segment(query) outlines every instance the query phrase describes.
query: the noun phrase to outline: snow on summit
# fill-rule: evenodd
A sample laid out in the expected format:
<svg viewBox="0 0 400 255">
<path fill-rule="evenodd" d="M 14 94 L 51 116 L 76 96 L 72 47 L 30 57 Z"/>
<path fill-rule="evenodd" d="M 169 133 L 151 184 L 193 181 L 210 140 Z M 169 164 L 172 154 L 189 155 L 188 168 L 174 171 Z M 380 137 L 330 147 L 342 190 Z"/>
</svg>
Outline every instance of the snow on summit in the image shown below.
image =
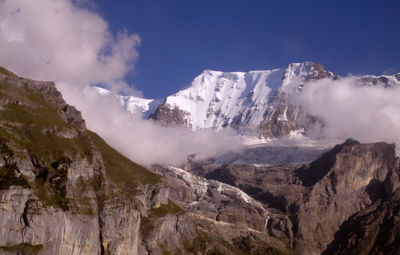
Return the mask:
<svg viewBox="0 0 400 255">
<path fill-rule="evenodd" d="M 193 130 L 209 128 L 220 130 L 226 127 L 257 127 L 264 121 L 275 121 L 270 118 L 279 113 L 276 121 L 284 122 L 290 121 L 287 117 L 288 106 L 287 99 L 288 95 L 301 90 L 305 82 L 311 79 L 319 79 L 333 76 L 333 74 L 326 71 L 320 64 L 311 62 L 289 64 L 286 68 L 242 72 L 225 72 L 209 70 L 205 70 L 199 75 L 185 88 L 172 95 L 160 100 L 147 99 L 130 96 L 119 96 L 122 104 L 127 110 L 133 113 L 143 113 L 144 118 L 151 117 L 168 125 L 184 126 Z M 105 94 L 104 90 L 99 93 Z"/>
<path fill-rule="evenodd" d="M 165 102 L 173 108 L 178 108 L 183 111 L 190 113 L 188 120 L 192 129 L 212 128 L 216 129 L 220 129 L 229 125 L 241 114 L 247 114 L 249 117 L 247 121 L 250 124 L 256 124 L 260 122 L 268 106 L 268 101 L 275 95 L 277 90 L 282 83 L 282 79 L 285 69 L 273 69 L 275 70 L 240 72 L 223 72 L 206 70 L 194 79 L 190 86 L 167 98 Z"/>
</svg>

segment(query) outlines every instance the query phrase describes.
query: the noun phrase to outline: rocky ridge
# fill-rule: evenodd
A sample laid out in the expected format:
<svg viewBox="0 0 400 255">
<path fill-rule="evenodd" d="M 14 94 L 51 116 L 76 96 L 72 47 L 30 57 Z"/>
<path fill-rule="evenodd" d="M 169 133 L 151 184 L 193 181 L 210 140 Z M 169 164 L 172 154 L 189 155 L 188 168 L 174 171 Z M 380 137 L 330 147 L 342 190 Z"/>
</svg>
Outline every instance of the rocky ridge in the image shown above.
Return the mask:
<svg viewBox="0 0 400 255">
<path fill-rule="evenodd" d="M 353 140 L 347 140 L 344 144 L 338 145 L 310 164 L 294 166 L 257 167 L 249 165 L 211 165 L 193 162 L 185 167 L 189 172 L 203 176 L 207 179 L 221 181 L 241 189 L 253 198 L 262 203 L 268 214 L 267 228 L 269 235 L 285 239 L 300 254 L 377 254 L 384 251 L 388 254 L 399 250 L 398 213 L 397 209 L 399 201 L 398 195 L 400 184 L 399 178 L 400 172 L 400 164 L 395 152 L 395 146 L 383 143 L 367 144 L 361 144 Z"/>
<path fill-rule="evenodd" d="M 79 112 L 73 107 L 66 104 L 52 82 L 40 82 L 18 77 L 5 69 L 0 69 L 0 216 L 0 254 L 7 254 L 250 254 L 293 254 L 292 249 L 285 243 L 266 234 L 266 230 L 262 228 L 256 229 L 251 228 L 253 221 L 263 222 L 263 211 L 261 207 L 243 202 L 242 196 L 250 200 L 244 193 L 223 183 L 223 193 L 216 198 L 207 194 L 201 195 L 209 200 L 208 205 L 215 206 L 214 200 L 219 202 L 221 208 L 216 210 L 211 208 L 208 214 L 189 206 L 193 201 L 189 195 L 177 196 L 168 180 L 162 180 L 160 176 L 130 161 L 105 143 L 98 135 L 86 129 L 84 121 Z M 253 220 L 250 214 L 243 218 L 241 225 L 232 224 L 234 218 L 247 211 L 247 207 L 254 211 L 253 215 L 260 215 Z M 185 184 L 185 194 L 196 194 L 197 190 L 191 186 L 190 182 Z M 237 208 L 229 215 L 221 209 L 227 203 Z M 214 211 L 219 211 L 219 216 L 215 217 Z M 215 193 L 219 190 L 213 186 Z M 180 180 L 178 176 L 173 180 Z"/>
<path fill-rule="evenodd" d="M 163 126 L 180 126 L 195 130 L 206 128 L 210 128 L 218 130 L 228 127 L 235 129 L 242 133 L 246 133 L 250 130 L 254 133 L 265 138 L 275 138 L 289 135 L 292 132 L 301 132 L 305 133 L 316 125 L 321 125 L 321 121 L 303 111 L 301 107 L 290 102 L 289 97 L 296 93 L 300 93 L 305 85 L 312 86 L 312 81 L 323 79 L 339 79 L 342 78 L 324 69 L 321 64 L 312 62 L 291 63 L 285 68 L 258 71 L 240 72 L 225 72 L 206 70 L 198 76 L 185 88 L 163 99 L 158 100 L 121 96 L 121 101 L 128 111 L 134 113 L 143 112 L 143 117 L 153 119 Z M 361 76 L 356 79 L 361 86 L 395 87 L 400 85 L 400 74 L 375 76 L 371 75 Z"/>
<path fill-rule="evenodd" d="M 0 67 L 0 219 L 0 254 L 297 254 L 397 254 L 400 243 L 398 222 L 399 218 L 400 160 L 396 156 L 395 145 L 383 143 L 361 144 L 351 139 L 325 152 L 310 164 L 263 166 L 232 164 L 218 164 L 210 159 L 202 161 L 191 160 L 183 167 L 152 166 L 152 172 L 130 161 L 105 143 L 99 136 L 87 130 L 79 111 L 66 104 L 52 82 L 39 82 L 21 78 Z"/>
<path fill-rule="evenodd" d="M 166 198 L 158 176 L 129 161 L 110 147 L 99 137 L 85 128 L 84 120 L 75 108 L 66 104 L 52 82 L 38 82 L 1 72 L 0 76 L 1 116 L 0 128 L 1 142 L 0 160 L 1 180 L 0 199 L 2 206 L 0 210 L 2 228 L 0 232 L 0 250 L 6 254 L 119 254 L 138 249 L 140 245 L 139 237 L 140 214 L 146 214 L 147 209 L 165 202 Z M 115 171 L 119 164 L 126 164 L 125 173 L 132 171 L 138 176 L 124 176 L 130 183 L 118 180 Z M 124 194 L 121 190 L 134 190 L 138 195 L 130 197 Z M 110 155 L 119 158 L 121 162 L 112 162 Z M 121 235 L 124 238 L 114 238 Z M 156 194 L 150 197 L 152 192 Z"/>
<path fill-rule="evenodd" d="M 185 126 L 192 129 L 211 128 L 218 129 L 229 127 L 239 130 L 258 129 L 264 137 L 268 138 L 285 136 L 293 131 L 306 129 L 310 123 L 315 120 L 302 111 L 300 107 L 289 103 L 288 98 L 291 94 L 300 92 L 305 83 L 312 80 L 327 78 L 336 78 L 333 74 L 325 70 L 320 63 L 305 62 L 291 64 L 286 68 L 261 71 L 251 71 L 247 73 L 236 72 L 228 73 L 207 70 L 193 80 L 190 86 L 169 97 L 159 106 L 151 117 L 163 125 Z"/>
</svg>

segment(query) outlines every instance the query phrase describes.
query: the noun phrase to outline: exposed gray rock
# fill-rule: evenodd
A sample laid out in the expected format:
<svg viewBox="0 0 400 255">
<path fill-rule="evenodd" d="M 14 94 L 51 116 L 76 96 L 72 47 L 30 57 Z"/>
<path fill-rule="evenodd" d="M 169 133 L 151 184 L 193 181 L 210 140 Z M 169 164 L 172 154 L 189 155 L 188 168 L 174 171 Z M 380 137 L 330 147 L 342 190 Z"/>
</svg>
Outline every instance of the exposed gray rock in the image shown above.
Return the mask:
<svg viewBox="0 0 400 255">
<path fill-rule="evenodd" d="M 370 206 L 354 215 L 347 220 L 341 225 L 340 229 L 335 235 L 335 240 L 331 243 L 323 254 L 381 254 L 399 254 L 400 240 L 400 189 L 397 189 L 391 196 L 383 200 L 379 200 Z"/>
<path fill-rule="evenodd" d="M 368 75 L 360 77 L 356 80 L 358 81 L 360 85 L 375 86 L 386 88 L 394 87 L 399 86 L 400 76 L 399 72 L 398 74 L 387 76 L 389 75 L 384 75 L 378 76 Z"/>
<path fill-rule="evenodd" d="M 347 228 L 347 235 L 352 238 L 352 243 L 343 244 L 334 239 L 343 238 L 344 228 L 350 224 L 360 224 L 358 229 L 371 228 L 379 226 L 383 219 L 395 222 L 397 218 L 392 218 L 390 211 L 397 207 L 394 192 L 399 188 L 399 161 L 395 153 L 395 146 L 383 143 L 367 144 L 360 144 L 353 140 L 348 140 L 343 145 L 338 145 L 310 164 L 302 166 L 260 167 L 245 165 L 226 165 L 222 166 L 208 165 L 193 165 L 187 170 L 201 175 L 207 178 L 225 182 L 240 188 L 255 199 L 263 203 L 267 211 L 270 212 L 267 227 L 269 234 L 273 236 L 285 239 L 301 254 L 319 254 L 328 248 L 330 243 L 333 248 L 328 252 L 332 253 L 341 246 L 342 252 L 347 253 L 345 247 L 353 247 L 356 255 L 357 247 L 362 248 L 361 231 L 354 233 L 355 229 Z M 393 246 L 397 237 L 396 226 L 385 225 L 391 232 L 390 237 L 385 237 L 388 243 Z M 375 214 L 382 219 L 376 223 L 368 223 L 363 216 L 353 216 L 358 214 L 363 215 L 368 214 L 371 221 Z M 381 238 L 371 237 L 374 242 L 375 251 L 383 251 Z M 376 203 L 387 209 L 374 210 L 372 214 L 367 209 Z M 359 246 L 354 246 L 355 241 Z"/>
<path fill-rule="evenodd" d="M 238 189 L 214 182 L 210 184 L 205 193 L 199 193 L 202 187 L 195 189 L 178 177 L 162 181 L 160 176 L 130 161 L 105 143 L 100 137 L 86 129 L 80 114 L 76 109 L 66 104 L 52 82 L 38 82 L 13 76 L 0 68 L 0 227 L 0 254 L 168 254 L 172 253 L 185 254 L 237 254 L 244 251 L 269 249 L 274 254 L 291 254 L 292 250 L 282 242 L 267 235 L 264 228 L 263 207 Z M 189 204 L 203 199 L 210 210 L 198 210 Z M 188 207 L 182 209 L 171 200 Z"/>
<path fill-rule="evenodd" d="M 295 83 L 290 85 L 295 91 L 282 90 L 270 101 L 270 106 L 264 114 L 264 120 L 260 123 L 259 128 L 263 136 L 271 138 L 289 135 L 292 131 L 301 130 L 306 133 L 311 128 L 318 124 L 319 120 L 305 112 L 301 106 L 291 104 L 288 97 L 292 94 L 301 92 L 305 82 L 314 81 L 326 78 L 337 79 L 338 77 L 327 71 L 323 67 L 320 63 L 312 63 L 309 70 L 302 75 L 300 80 L 286 82 Z M 289 79 L 288 78 L 292 69 L 290 64 L 283 77 L 283 83 L 285 83 L 285 79 Z"/>
<path fill-rule="evenodd" d="M 188 122 L 186 117 L 190 114 L 186 112 L 175 107 L 173 108 L 169 105 L 165 103 L 163 103 L 158 106 L 154 114 L 150 115 L 150 119 L 157 121 L 160 125 L 165 126 L 182 127 L 186 127 L 191 128 L 189 123 Z"/>
<path fill-rule="evenodd" d="M 155 167 L 154 170 L 158 173 L 162 174 L 166 183 L 170 190 L 170 198 L 183 208 L 187 210 L 211 219 L 221 222 L 235 224 L 243 228 L 251 228 L 262 232 L 266 232 L 265 223 L 268 213 L 260 203 L 249 196 L 241 190 L 225 183 L 210 180 L 190 174 L 182 169 L 174 167 Z"/>
<path fill-rule="evenodd" d="M 75 108 L 66 105 L 53 83 L 33 81 L 16 77 L 0 68 L 0 254 L 252 254 L 294 254 L 293 247 L 299 254 L 397 254 L 399 245 L 400 162 L 395 153 L 395 146 L 384 143 L 362 144 L 350 139 L 328 151 L 308 165 L 259 167 L 251 165 L 215 165 L 215 160 L 191 162 L 184 168 L 153 166 L 158 175 L 133 163 L 108 146 L 101 138 L 86 129 L 80 114 Z M 283 134 L 300 126 L 280 125 L 282 110 L 288 120 L 295 116 L 277 103 L 276 121 L 269 129 Z M 332 77 L 320 66 L 316 65 L 309 79 Z"/>
</svg>

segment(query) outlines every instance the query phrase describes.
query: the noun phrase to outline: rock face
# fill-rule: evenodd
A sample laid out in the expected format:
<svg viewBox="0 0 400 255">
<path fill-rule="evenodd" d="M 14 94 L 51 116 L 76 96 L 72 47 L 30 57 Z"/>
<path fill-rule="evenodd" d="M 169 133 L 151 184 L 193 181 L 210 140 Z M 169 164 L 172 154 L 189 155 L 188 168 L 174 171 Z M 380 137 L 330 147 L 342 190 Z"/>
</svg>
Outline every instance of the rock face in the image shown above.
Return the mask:
<svg viewBox="0 0 400 255">
<path fill-rule="evenodd" d="M 220 166 L 193 164 L 187 168 L 191 171 L 207 178 L 228 183 L 239 188 L 258 201 L 262 202 L 269 214 L 267 228 L 270 235 L 285 239 L 301 254 L 351 254 L 368 254 L 394 250 L 399 245 L 397 208 L 399 203 L 398 190 L 400 185 L 399 178 L 399 161 L 395 153 L 395 146 L 383 143 L 367 144 L 360 144 L 353 140 L 347 140 L 344 144 L 336 146 L 309 165 L 287 167 L 283 166 L 267 167 L 258 167 L 246 165 L 230 165 Z"/>
<path fill-rule="evenodd" d="M 167 104 L 160 104 L 156 109 L 154 114 L 150 115 L 150 118 L 155 119 L 159 124 L 163 126 L 182 127 L 187 127 L 191 128 L 192 124 L 188 121 L 187 116 L 191 115 L 190 114 L 186 112 L 181 110 L 177 107 L 173 107 Z"/>
<path fill-rule="evenodd" d="M 98 135 L 86 129 L 84 120 L 75 108 L 66 104 L 52 82 L 41 82 L 20 78 L 8 71 L 0 68 L 0 248 L 0 254 L 188 254 L 293 254 L 292 250 L 283 242 L 268 235 L 264 226 L 265 211 L 261 205 L 239 190 L 222 183 L 211 183 L 204 194 L 188 183 L 181 182 L 185 172 L 176 170 L 174 178 L 162 180 L 160 176 L 130 161 L 105 143 Z M 239 212 L 244 212 L 243 203 L 250 211 L 242 216 Z M 195 202 L 202 206 L 197 209 Z M 179 182 L 180 186 L 171 185 Z M 177 192 L 181 186 L 182 193 Z M 234 224 L 238 219 L 239 225 Z"/>
<path fill-rule="evenodd" d="M 388 87 L 395 87 L 399 85 L 400 83 L 400 73 L 399 73 L 395 75 L 382 75 L 380 76 L 368 75 L 358 78 L 358 82 L 363 85 L 374 86 L 378 86 L 387 88 Z"/>
<path fill-rule="evenodd" d="M 308 65 L 300 64 L 290 64 L 287 68 L 282 79 L 282 84 L 275 97 L 269 102 L 269 106 L 265 113 L 262 121 L 259 125 L 259 127 L 263 136 L 269 138 L 287 136 L 293 131 L 300 130 L 307 131 L 308 128 L 318 120 L 304 112 L 300 106 L 291 104 L 289 101 L 289 96 L 295 93 L 299 93 L 306 82 L 327 78 L 335 79 L 338 78 L 330 72 L 326 71 L 320 63 L 309 63 Z"/>
<path fill-rule="evenodd" d="M 266 232 L 265 220 L 268 214 L 260 202 L 256 201 L 241 190 L 225 183 L 210 180 L 190 174 L 182 169 L 174 167 L 160 167 L 154 170 L 162 175 L 170 188 L 170 197 L 186 210 L 194 212 L 199 215 L 221 222 L 235 224 L 244 228 L 250 228 L 259 232 Z"/>
<path fill-rule="evenodd" d="M 396 157 L 395 146 L 385 143 L 361 144 L 351 139 L 323 153 L 320 157 L 309 164 L 287 166 L 281 165 L 258 167 L 252 165 L 224 164 L 216 165 L 216 161 L 188 162 L 184 168 L 161 166 L 152 166 L 153 173 L 121 155 L 96 134 L 86 129 L 84 120 L 75 108 L 66 104 L 52 82 L 41 82 L 20 78 L 6 70 L 0 69 L 0 254 L 212 254 L 365 254 L 397 254 L 400 243 L 399 221 L 400 199 L 400 159 Z M 328 76 L 317 64 L 308 80 Z M 282 125 L 276 132 L 286 132 Z M 289 120 L 288 110 L 283 110 Z M 258 154 L 259 150 L 247 152 Z"/>
<path fill-rule="evenodd" d="M 354 215 L 342 224 L 339 231 L 335 235 L 335 240 L 329 245 L 327 250 L 322 254 L 399 254 L 400 236 L 400 214 L 400 189 L 396 189 L 396 191 L 389 197 L 383 200 L 379 200 L 370 206 Z"/>
<path fill-rule="evenodd" d="M 85 123 L 80 114 L 75 108 L 66 104 L 52 82 L 38 82 L 2 73 L 0 77 L 1 108 L 0 113 L 0 199 L 1 203 L 0 214 L 1 221 L 0 240 L 0 252 L 8 254 L 118 254 L 134 253 L 140 245 L 139 232 L 140 214 L 145 214 L 148 209 L 157 204 L 166 202 L 159 176 L 131 162 L 110 147 L 99 137 L 85 128 Z M 131 190 L 137 192 L 135 196 L 126 195 L 123 190 Z M 118 180 L 119 173 L 125 180 Z M 126 167 L 116 172 L 121 165 Z M 144 198 L 139 201 L 139 194 Z"/>
</svg>

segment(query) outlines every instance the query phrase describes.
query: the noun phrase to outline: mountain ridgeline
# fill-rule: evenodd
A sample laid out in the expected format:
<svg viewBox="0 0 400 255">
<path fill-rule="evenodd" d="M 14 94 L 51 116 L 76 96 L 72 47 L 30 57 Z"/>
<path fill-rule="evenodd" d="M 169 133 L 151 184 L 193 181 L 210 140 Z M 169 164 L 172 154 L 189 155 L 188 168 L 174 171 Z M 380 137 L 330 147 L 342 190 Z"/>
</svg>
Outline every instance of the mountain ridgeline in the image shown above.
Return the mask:
<svg viewBox="0 0 400 255">
<path fill-rule="evenodd" d="M 198 76 L 185 88 L 163 99 L 144 99 L 131 96 L 121 97 L 123 103 L 128 110 L 133 113 L 143 113 L 144 118 L 150 118 L 165 126 L 177 126 L 186 127 L 193 130 L 208 128 L 219 130 L 228 127 L 244 132 L 249 129 L 266 138 L 275 138 L 289 135 L 293 131 L 306 133 L 316 125 L 321 125 L 320 120 L 308 114 L 299 106 L 290 101 L 290 96 L 301 92 L 304 86 L 312 86 L 308 82 L 324 79 L 338 80 L 340 77 L 324 69 L 321 64 L 312 62 L 293 63 L 284 68 L 268 70 L 243 72 L 226 72 L 206 70 Z M 370 75 L 359 77 L 356 81 L 361 85 L 370 86 L 393 87 L 400 85 L 400 74 L 394 75 L 374 76 Z"/>
<path fill-rule="evenodd" d="M 126 158 L 111 147 L 100 137 L 87 129 L 79 111 L 65 102 L 53 82 L 41 82 L 19 77 L 1 67 L 0 72 L 0 188 L 0 254 L 167 254 L 245 254 L 249 251 L 253 251 L 257 254 L 293 254 L 293 250 L 285 243 L 260 231 L 253 230 L 244 225 L 240 226 L 222 223 L 212 218 L 184 209 L 170 199 L 168 183 L 160 175 L 150 171 Z M 234 192 L 224 202 L 238 200 Z M 248 208 L 240 206 L 239 211 L 244 213 Z"/>
<path fill-rule="evenodd" d="M 264 165 L 219 163 L 212 159 L 196 160 L 190 157 L 182 167 L 156 165 L 147 169 L 129 160 L 107 144 L 101 137 L 87 129 L 79 111 L 66 103 L 52 82 L 40 82 L 20 77 L 0 67 L 0 254 L 145 254 L 167 255 L 172 254 L 284 255 L 289 254 L 399 254 L 400 240 L 400 163 L 394 144 L 380 143 L 361 144 L 352 139 L 326 150 L 317 159 L 305 164 L 288 164 Z M 339 78 L 315 63 L 290 64 L 287 69 L 241 73 L 227 73 L 207 71 L 195 79 L 192 86 L 161 102 L 130 97 L 122 98 L 130 111 L 145 111 L 163 125 L 182 125 L 195 130 L 208 127 L 219 129 L 228 126 L 239 129 L 257 125 L 266 137 L 286 135 L 292 131 L 307 127 L 307 123 L 315 120 L 287 101 L 288 95 L 302 89 L 306 81 L 324 78 Z M 400 76 L 386 78 L 369 76 L 364 78 L 363 84 L 393 86 L 397 84 Z M 243 157 L 259 156 L 253 149 L 243 151 Z"/>
</svg>

